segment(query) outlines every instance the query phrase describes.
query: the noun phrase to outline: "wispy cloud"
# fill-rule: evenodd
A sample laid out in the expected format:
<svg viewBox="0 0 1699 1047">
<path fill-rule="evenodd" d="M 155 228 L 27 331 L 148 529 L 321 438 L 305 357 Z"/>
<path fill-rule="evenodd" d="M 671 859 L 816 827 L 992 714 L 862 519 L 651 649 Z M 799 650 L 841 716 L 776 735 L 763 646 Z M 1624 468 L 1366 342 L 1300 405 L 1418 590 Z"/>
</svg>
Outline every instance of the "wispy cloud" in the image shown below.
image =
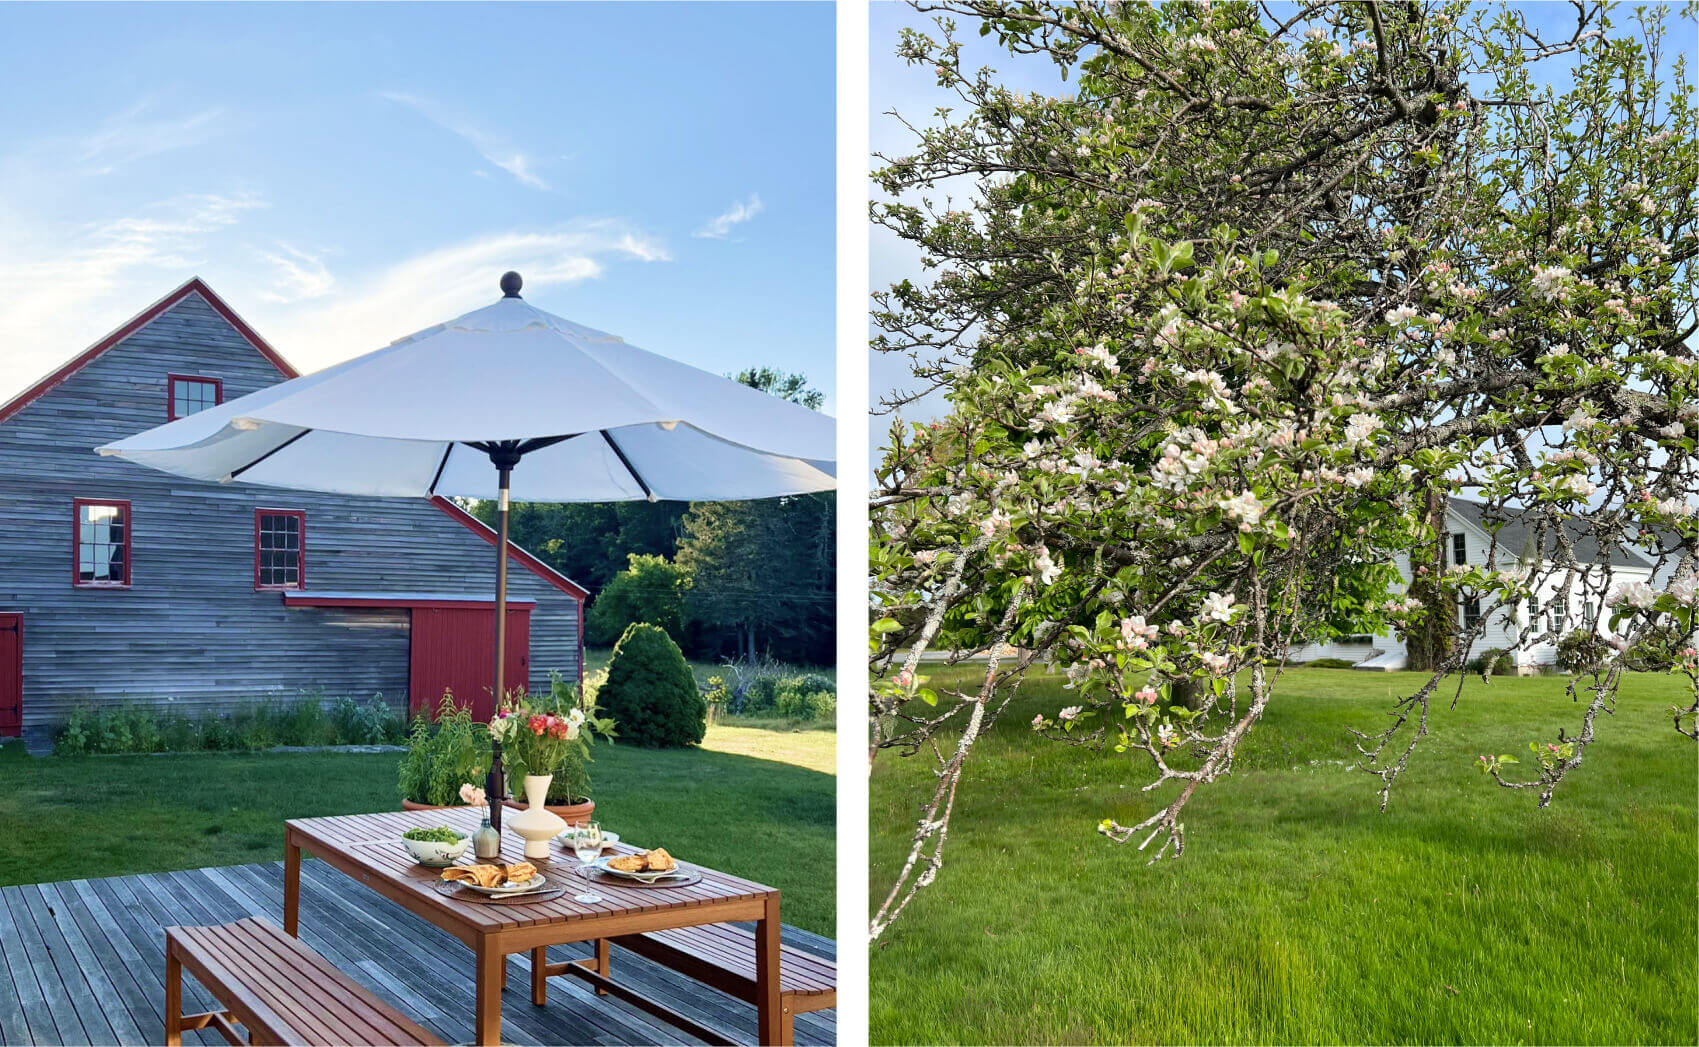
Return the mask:
<svg viewBox="0 0 1699 1047">
<path fill-rule="evenodd" d="M 713 218 L 691 235 L 696 238 L 725 239 L 734 226 L 749 221 L 763 210 L 764 206 L 757 193 L 751 193 L 747 200 L 735 203 L 725 212 Z"/>
<path fill-rule="evenodd" d="M 75 141 L 77 159 L 91 168 L 84 173 L 105 174 L 144 157 L 203 144 L 217 135 L 223 128 L 225 110 L 217 107 L 175 116 L 148 117 L 149 112 L 158 106 L 153 99 L 145 99 L 107 118 L 98 128 Z"/>
<path fill-rule="evenodd" d="M 336 281 L 321 257 L 280 242 L 276 252 L 260 251 L 261 256 L 276 269 L 276 282 L 272 288 L 260 292 L 261 297 L 268 301 L 285 304 L 322 297 L 330 293 Z"/>
<path fill-rule="evenodd" d="M 620 221 L 587 219 L 552 231 L 492 234 L 441 247 L 396 262 L 363 278 L 339 282 L 336 293 L 317 305 L 255 312 L 251 318 L 281 351 L 304 370 L 313 370 L 381 347 L 408 334 L 491 302 L 499 296 L 498 283 L 501 273 L 512 268 L 523 274 L 527 296 L 543 288 L 599 278 L 608 265 L 623 261 L 662 262 L 672 258 L 664 244 Z"/>
<path fill-rule="evenodd" d="M 434 101 L 404 92 L 382 91 L 379 96 L 392 102 L 409 107 L 431 122 L 463 139 L 473 146 L 487 162 L 507 172 L 520 183 L 539 190 L 548 190 L 550 186 L 535 169 L 535 161 L 531 156 L 507 143 L 504 139 Z"/>
<path fill-rule="evenodd" d="M 184 194 L 153 203 L 130 214 L 70 227 L 33 224 L 26 215 L 12 215 L 0 206 L 0 222 L 9 232 L 0 242 L 0 285 L 8 288 L 6 307 L 0 311 L 0 391 L 1 400 L 52 368 L 182 280 L 202 263 L 208 243 L 221 231 L 238 224 L 246 213 L 268 205 L 257 193 Z"/>
</svg>

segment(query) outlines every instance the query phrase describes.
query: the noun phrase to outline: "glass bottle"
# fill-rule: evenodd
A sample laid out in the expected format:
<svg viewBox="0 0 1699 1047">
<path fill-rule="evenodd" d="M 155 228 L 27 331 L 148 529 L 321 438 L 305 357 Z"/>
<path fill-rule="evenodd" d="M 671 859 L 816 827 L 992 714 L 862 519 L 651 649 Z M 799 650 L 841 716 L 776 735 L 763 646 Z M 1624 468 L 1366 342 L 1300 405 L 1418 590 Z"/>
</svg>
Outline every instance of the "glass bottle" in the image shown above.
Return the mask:
<svg viewBox="0 0 1699 1047">
<path fill-rule="evenodd" d="M 500 855 L 501 838 L 499 832 L 491 823 L 490 808 L 486 806 L 481 826 L 473 835 L 473 845 L 475 856 L 479 859 L 498 859 Z"/>
</svg>

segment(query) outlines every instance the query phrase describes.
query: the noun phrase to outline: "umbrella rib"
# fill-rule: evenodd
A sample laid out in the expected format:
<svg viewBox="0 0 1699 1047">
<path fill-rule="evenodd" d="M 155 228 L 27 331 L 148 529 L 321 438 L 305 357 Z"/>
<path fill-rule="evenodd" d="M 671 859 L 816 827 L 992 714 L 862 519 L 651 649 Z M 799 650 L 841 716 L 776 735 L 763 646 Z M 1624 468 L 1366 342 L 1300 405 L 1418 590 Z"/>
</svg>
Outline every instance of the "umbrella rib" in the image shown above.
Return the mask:
<svg viewBox="0 0 1699 1047">
<path fill-rule="evenodd" d="M 452 449 L 455 445 L 454 441 L 449 441 L 445 447 L 445 451 L 428 488 L 428 495 L 434 495 L 444 471 Z"/>
<path fill-rule="evenodd" d="M 635 469 L 633 465 L 622 449 L 606 429 L 599 431 L 603 438 L 619 459 L 635 482 L 639 485 L 645 497 L 653 499 L 654 497 L 652 490 Z"/>
<path fill-rule="evenodd" d="M 250 469 L 260 464 L 272 456 L 314 431 L 311 429 L 304 430 L 268 451 L 254 460 L 228 474 L 230 479 L 235 479 Z"/>
</svg>

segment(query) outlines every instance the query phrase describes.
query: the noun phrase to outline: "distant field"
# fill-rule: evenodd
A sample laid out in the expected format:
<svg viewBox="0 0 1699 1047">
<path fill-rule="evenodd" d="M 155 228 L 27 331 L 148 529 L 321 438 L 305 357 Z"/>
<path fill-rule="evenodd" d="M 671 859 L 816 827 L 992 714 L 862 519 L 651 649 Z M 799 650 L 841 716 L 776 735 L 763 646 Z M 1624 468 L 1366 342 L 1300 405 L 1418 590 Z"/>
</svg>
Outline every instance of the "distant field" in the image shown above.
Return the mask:
<svg viewBox="0 0 1699 1047">
<path fill-rule="evenodd" d="M 873 1043 L 1695 1043 L 1699 960 L 1699 767 L 1693 743 L 1674 733 L 1667 710 L 1680 694 L 1674 677 L 1631 677 L 1619 709 L 1548 810 L 1537 810 L 1532 793 L 1501 790 L 1472 766 L 1479 752 L 1516 753 L 1579 719 L 1558 678 L 1471 680 L 1455 713 L 1436 705 L 1431 732 L 1380 815 L 1372 778 L 1343 766 L 1353 754 L 1344 726 L 1375 727 L 1393 692 L 1409 693 L 1419 676 L 1294 668 L 1229 778 L 1201 789 L 1187 811 L 1186 855 L 1150 868 L 1131 846 L 1112 845 L 1093 830 L 1105 815 L 1127 824 L 1156 809 L 1126 756 L 1091 754 L 1034 736 L 1026 721 L 1068 703 L 1055 677 L 1029 685 L 980 745 L 958 797 L 944 869 L 872 951 L 871 1026 Z M 872 903 L 879 904 L 907 848 L 928 764 L 883 755 L 871 781 Z"/>
</svg>

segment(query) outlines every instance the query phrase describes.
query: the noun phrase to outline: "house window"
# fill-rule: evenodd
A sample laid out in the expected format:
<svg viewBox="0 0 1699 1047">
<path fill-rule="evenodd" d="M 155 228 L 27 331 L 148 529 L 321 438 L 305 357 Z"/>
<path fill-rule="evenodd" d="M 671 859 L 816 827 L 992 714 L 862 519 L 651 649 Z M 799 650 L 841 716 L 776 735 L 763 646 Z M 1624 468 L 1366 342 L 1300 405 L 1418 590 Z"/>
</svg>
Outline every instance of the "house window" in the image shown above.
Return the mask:
<svg viewBox="0 0 1699 1047">
<path fill-rule="evenodd" d="M 1452 546 L 1453 564 L 1461 565 L 1467 563 L 1467 546 L 1465 533 L 1453 533 L 1452 538 Z"/>
<path fill-rule="evenodd" d="M 189 375 L 170 374 L 168 378 L 168 419 L 173 420 L 189 416 L 222 403 L 222 383 L 220 379 Z"/>
<path fill-rule="evenodd" d="M 1538 628 L 1541 614 L 1541 606 L 1537 596 L 1531 595 L 1528 601 L 1528 619 L 1531 627 Z"/>
<path fill-rule="evenodd" d="M 130 502 L 126 501 L 106 501 L 75 499 L 73 503 L 74 585 L 80 587 L 128 587 L 131 582 Z"/>
<path fill-rule="evenodd" d="M 260 590 L 273 589 L 304 589 L 304 547 L 305 511 L 291 510 L 261 509 L 255 513 L 255 588 Z"/>
<path fill-rule="evenodd" d="M 1463 601 L 1462 608 L 1463 625 L 1465 629 L 1473 629 L 1481 617 L 1481 606 L 1478 598 L 1468 598 Z"/>
<path fill-rule="evenodd" d="M 1592 629 L 1596 626 L 1597 620 L 1597 609 L 1593 602 L 1589 600 L 1583 604 L 1583 621 L 1586 628 Z"/>
</svg>

